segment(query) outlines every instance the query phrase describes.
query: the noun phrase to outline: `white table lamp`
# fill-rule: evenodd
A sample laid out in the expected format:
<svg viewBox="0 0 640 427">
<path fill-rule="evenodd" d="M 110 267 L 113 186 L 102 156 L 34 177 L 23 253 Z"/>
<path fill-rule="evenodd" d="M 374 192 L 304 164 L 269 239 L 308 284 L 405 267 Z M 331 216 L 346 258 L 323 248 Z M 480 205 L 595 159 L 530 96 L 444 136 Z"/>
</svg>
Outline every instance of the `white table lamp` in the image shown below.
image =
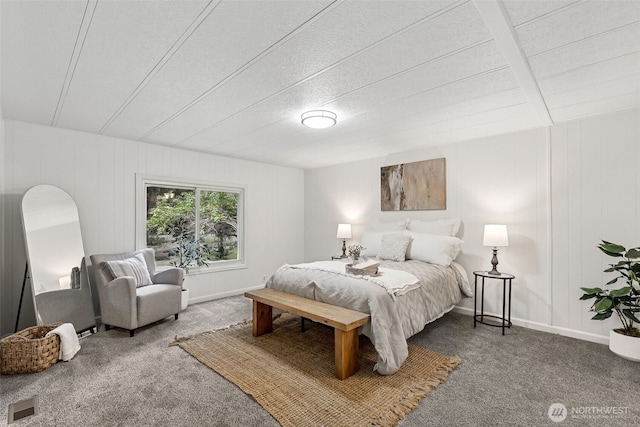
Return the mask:
<svg viewBox="0 0 640 427">
<path fill-rule="evenodd" d="M 493 256 L 491 262 L 493 267 L 489 274 L 496 275 L 502 274 L 497 270 L 498 260 L 497 255 L 498 247 L 505 247 L 509 246 L 508 240 L 507 225 L 486 224 L 484 230 L 483 246 L 493 247 Z"/>
<path fill-rule="evenodd" d="M 347 257 L 346 252 L 346 239 L 352 239 L 351 224 L 338 224 L 337 234 L 337 238 L 343 239 L 342 249 L 342 253 L 341 257 L 345 258 Z"/>
</svg>

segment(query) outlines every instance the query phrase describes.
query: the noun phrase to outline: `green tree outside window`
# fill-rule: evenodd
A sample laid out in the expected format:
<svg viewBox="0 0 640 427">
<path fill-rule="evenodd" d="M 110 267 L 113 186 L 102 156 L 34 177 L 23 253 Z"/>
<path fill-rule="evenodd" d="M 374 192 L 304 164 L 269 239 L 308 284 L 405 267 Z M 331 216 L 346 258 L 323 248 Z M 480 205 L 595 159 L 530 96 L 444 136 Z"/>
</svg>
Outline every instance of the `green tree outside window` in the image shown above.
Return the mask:
<svg viewBox="0 0 640 427">
<path fill-rule="evenodd" d="M 147 245 L 155 248 L 158 265 L 171 265 L 187 268 L 197 266 L 208 266 L 210 262 L 238 259 L 238 204 L 240 195 L 238 192 L 191 188 L 174 188 L 155 186 L 147 186 Z"/>
</svg>

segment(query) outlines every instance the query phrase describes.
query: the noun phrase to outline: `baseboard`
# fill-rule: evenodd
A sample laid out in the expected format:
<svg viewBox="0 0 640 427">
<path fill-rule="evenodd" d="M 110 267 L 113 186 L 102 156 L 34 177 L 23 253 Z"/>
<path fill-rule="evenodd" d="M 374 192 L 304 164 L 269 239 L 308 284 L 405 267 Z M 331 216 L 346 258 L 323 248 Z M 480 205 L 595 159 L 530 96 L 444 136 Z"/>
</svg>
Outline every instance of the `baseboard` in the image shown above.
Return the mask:
<svg viewBox="0 0 640 427">
<path fill-rule="evenodd" d="M 241 295 L 248 291 L 252 291 L 258 289 L 264 288 L 264 283 L 256 286 L 224 292 L 212 294 L 207 295 L 194 298 L 189 298 L 189 304 L 210 301 L 228 297 L 232 296 Z"/>
<path fill-rule="evenodd" d="M 544 332 L 551 333 L 592 342 L 608 345 L 609 343 L 609 337 L 566 328 L 557 326 L 550 325 L 512 317 L 511 320 L 514 325 L 523 327 Z M 473 309 L 465 307 L 456 307 L 453 311 L 464 315 L 473 316 Z M 491 315 L 499 316 L 499 314 L 491 313 L 484 313 Z"/>
<path fill-rule="evenodd" d="M 609 343 L 609 337 L 575 330 L 557 326 L 550 325 L 512 317 L 512 322 L 514 325 L 540 331 L 583 340 L 608 345 Z M 209 301 L 237 295 L 241 295 L 245 292 L 254 290 L 264 288 L 264 284 L 231 291 L 229 291 L 189 299 L 189 304 Z M 473 309 L 462 307 L 455 307 L 452 311 L 465 315 L 473 316 Z M 485 313 L 492 315 L 498 315 L 494 313 Z"/>
</svg>

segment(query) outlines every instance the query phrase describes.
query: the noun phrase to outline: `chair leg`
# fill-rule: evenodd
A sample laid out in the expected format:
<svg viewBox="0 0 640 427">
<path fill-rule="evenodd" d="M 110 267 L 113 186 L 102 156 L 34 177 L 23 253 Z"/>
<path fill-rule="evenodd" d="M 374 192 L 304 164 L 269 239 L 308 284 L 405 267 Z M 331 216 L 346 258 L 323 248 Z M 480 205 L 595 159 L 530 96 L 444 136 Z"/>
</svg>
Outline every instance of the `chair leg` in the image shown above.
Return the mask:
<svg viewBox="0 0 640 427">
<path fill-rule="evenodd" d="M 130 331 L 130 337 L 134 337 L 135 331 L 136 330 L 132 329 Z"/>
<path fill-rule="evenodd" d="M 175 316 L 175 320 L 178 320 L 179 314 L 180 313 L 176 313 Z"/>
</svg>

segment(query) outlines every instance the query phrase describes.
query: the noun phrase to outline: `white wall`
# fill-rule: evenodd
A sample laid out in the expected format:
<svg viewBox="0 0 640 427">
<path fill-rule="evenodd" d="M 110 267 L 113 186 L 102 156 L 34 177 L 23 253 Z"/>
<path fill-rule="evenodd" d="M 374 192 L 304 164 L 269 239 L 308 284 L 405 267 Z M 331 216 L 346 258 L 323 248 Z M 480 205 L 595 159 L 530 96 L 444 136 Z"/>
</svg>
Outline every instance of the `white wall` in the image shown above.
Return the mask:
<svg viewBox="0 0 640 427">
<path fill-rule="evenodd" d="M 490 267 L 491 250 L 481 245 L 483 225 L 491 221 L 509 225 L 510 247 L 499 249 L 500 270 L 514 272 L 513 315 L 516 324 L 606 343 L 609 329 L 617 322 L 590 321 L 589 302 L 579 301 L 580 287 L 604 283 L 602 271 L 608 261 L 595 247 L 602 238 L 629 246 L 640 246 L 640 130 L 640 109 L 556 125 L 549 130 L 535 130 L 442 146 L 333 167 L 302 171 L 171 149 L 141 143 L 8 121 L 0 135 L 0 156 L 4 155 L 4 174 L 0 174 L 5 216 L 2 280 L 2 333 L 12 330 L 24 265 L 25 254 L 18 205 L 22 193 L 33 184 L 48 183 L 60 186 L 72 194 L 79 205 L 87 254 L 124 251 L 134 247 L 134 173 L 240 183 L 248 186 L 249 270 L 197 276 L 192 299 L 203 299 L 231 293 L 256 284 L 283 263 L 305 260 L 327 259 L 340 253 L 341 242 L 334 237 L 338 222 L 354 223 L 355 240 L 372 219 L 391 220 L 410 217 L 427 220 L 446 217 L 460 217 L 464 223 L 460 235 L 466 243 L 459 260 L 469 272 Z M 379 175 L 381 166 L 441 157 L 447 158 L 447 211 L 380 212 Z M 491 291 L 485 303 L 491 311 L 499 311 L 500 294 Z M 466 299 L 460 307 L 468 313 L 473 303 Z M 25 318 L 34 315 L 27 304 Z M 304 243 L 296 236 L 304 232 Z"/>
<path fill-rule="evenodd" d="M 9 299 L 9 295 L 5 291 L 4 281 L 5 263 L 5 259 L 4 255 L 6 238 L 5 240 L 4 208 L 5 204 L 4 199 L 5 188 L 4 181 L 4 174 L 0 172 L 0 301 L 6 301 Z M 1 110 L 0 112 L 0 165 L 4 165 L 4 122 L 1 117 Z M 9 322 L 8 310 L 3 309 L 1 302 L 0 304 L 0 326 Z M 0 327 L 0 336 L 2 336 L 2 330 Z"/>
<path fill-rule="evenodd" d="M 610 319 L 605 322 L 592 321 L 588 310 L 592 302 L 579 301 L 581 286 L 588 287 L 601 286 L 612 277 L 606 279 L 603 271 L 612 259 L 601 254 L 596 246 L 602 239 L 621 244 L 627 248 L 640 246 L 640 148 L 640 110 L 636 110 L 577 121 L 555 126 L 552 130 L 553 246 L 553 324 L 571 331 L 582 331 L 600 336 L 608 336 L 610 328 L 619 326 L 617 319 Z"/>
<path fill-rule="evenodd" d="M 0 173 L 0 301 L 5 301 L 10 300 L 10 296 L 5 287 L 5 248 L 6 241 L 5 236 L 4 205 L 5 207 L 5 182 L 4 173 Z M 5 143 L 4 132 L 4 121 L 2 118 L 1 106 L 0 108 L 0 165 L 4 168 L 5 161 L 4 160 Z M 10 320 L 9 310 L 5 310 L 2 303 L 0 303 L 0 337 L 3 333 L 2 325 L 9 324 Z"/>
<path fill-rule="evenodd" d="M 354 243 L 371 220 L 392 220 L 409 217 L 427 220 L 456 216 L 464 221 L 460 236 L 465 242 L 463 252 L 458 259 L 472 279 L 474 270 L 490 268 L 491 250 L 481 245 L 484 224 L 492 222 L 508 224 L 510 246 L 499 250 L 499 270 L 515 274 L 512 316 L 515 324 L 604 343 L 608 342 L 608 330 L 618 323 L 611 319 L 605 322 L 592 321 L 588 302 L 580 301 L 580 287 L 603 284 L 603 270 L 608 261 L 595 247 L 602 238 L 628 246 L 640 246 L 640 114 L 638 110 L 556 125 L 551 128 L 529 131 L 434 147 L 429 149 L 305 172 L 305 260 L 326 259 L 340 252 L 340 241 L 334 238 L 338 222 L 354 223 Z M 379 176 L 381 166 L 430 159 L 445 156 L 447 163 L 447 211 L 380 212 Z M 494 313 L 501 311 L 499 293 L 491 292 L 485 301 L 485 308 Z M 469 313 L 473 306 L 471 300 L 463 300 L 459 310 Z"/>
<path fill-rule="evenodd" d="M 366 161 L 306 171 L 305 176 L 306 197 L 305 202 L 305 256 L 306 260 L 325 259 L 339 253 L 340 241 L 335 239 L 337 224 L 341 222 L 353 223 L 354 239 L 346 245 L 355 243 L 361 233 L 372 220 L 390 221 L 408 217 L 425 220 L 454 217 L 460 218 L 464 222 L 459 235 L 464 241 L 463 252 L 458 258 L 473 281 L 473 271 L 490 269 L 491 249 L 482 246 L 484 223 L 503 223 L 508 225 L 510 246 L 499 250 L 499 270 L 515 274 L 512 316 L 531 322 L 547 322 L 546 297 L 549 292 L 549 279 L 547 201 L 547 138 L 545 129 L 531 131 L 448 145 Z M 447 184 L 447 210 L 441 211 L 380 212 L 380 166 L 446 157 Z M 496 292 L 498 287 L 488 285 L 484 308 L 496 313 L 501 305 L 501 293 Z M 464 300 L 460 306 L 472 310 L 473 300 Z"/>
<path fill-rule="evenodd" d="M 5 301 L 9 299 L 5 293 L 4 278 L 5 265 L 4 258 L 5 247 L 4 204 L 5 183 L 4 173 L 0 171 L 0 301 Z M 4 167 L 4 151 L 5 147 L 4 136 L 4 123 L 1 102 L 0 104 L 0 165 Z M 8 310 L 4 310 L 0 302 L 0 336 L 2 336 L 2 324 L 10 324 Z M 0 23 L 2 20 L 2 5 L 0 1 Z M 2 70 L 1 58 L 0 61 L 0 80 L 1 82 Z M 0 101 L 2 98 L 1 84 L 0 87 Z M 0 51 L 0 58 L 2 56 Z"/>
<path fill-rule="evenodd" d="M 86 255 L 123 252 L 135 249 L 135 173 L 203 182 L 246 186 L 246 256 L 248 268 L 207 274 L 190 275 L 185 284 L 190 290 L 190 301 L 196 302 L 239 293 L 262 284 L 262 275 L 269 275 L 284 262 L 299 262 L 303 261 L 304 205 L 304 174 L 302 170 L 251 162 L 102 136 L 5 120 L 4 194 L 5 206 L 6 268 L 3 272 L 2 307 L 4 314 L 1 332 L 6 333 L 13 329 L 10 319 L 15 319 L 25 261 L 25 252 L 19 205 L 22 194 L 33 185 L 46 183 L 61 187 L 71 195 L 78 206 Z M 34 324 L 30 292 L 20 319 L 22 325 Z"/>
</svg>

